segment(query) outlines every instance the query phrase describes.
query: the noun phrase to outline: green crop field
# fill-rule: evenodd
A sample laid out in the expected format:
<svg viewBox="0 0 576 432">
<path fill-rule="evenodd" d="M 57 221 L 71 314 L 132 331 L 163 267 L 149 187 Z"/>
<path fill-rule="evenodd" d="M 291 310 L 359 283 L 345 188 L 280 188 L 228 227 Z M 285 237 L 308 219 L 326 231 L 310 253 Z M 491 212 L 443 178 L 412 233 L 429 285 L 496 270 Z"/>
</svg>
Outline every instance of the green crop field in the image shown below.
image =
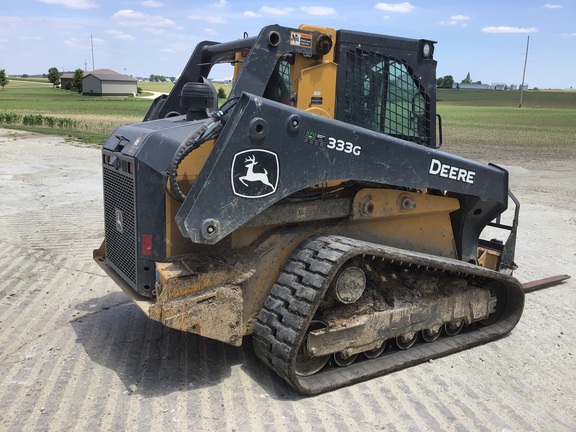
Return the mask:
<svg viewBox="0 0 576 432">
<path fill-rule="evenodd" d="M 9 88 L 24 87 L 52 87 L 52 85 L 47 79 L 37 78 L 14 78 L 10 77 L 9 80 L 9 85 L 8 83 Z"/>
<path fill-rule="evenodd" d="M 474 106 L 507 107 L 513 108 L 519 106 L 521 93 L 518 91 L 474 90 L 437 89 L 437 100 L 439 104 L 443 104 L 463 106 Z M 523 92 L 522 108 L 561 108 L 576 109 L 576 91 L 537 91 L 532 90 Z"/>
<path fill-rule="evenodd" d="M 12 81 L 0 93 L 0 127 L 10 127 L 44 133 L 68 135 L 85 142 L 102 144 L 115 127 L 128 123 L 136 122 L 141 120 L 150 106 L 152 100 L 139 97 L 103 97 L 83 96 L 77 93 L 55 88 L 51 86 L 21 87 L 12 87 Z"/>
<path fill-rule="evenodd" d="M 452 90 L 438 89 L 437 96 L 438 102 L 437 111 L 442 117 L 444 142 L 449 149 L 451 145 L 508 146 L 518 149 L 542 146 L 553 148 L 559 146 L 576 146 L 576 92 L 566 91 L 524 91 L 523 108 L 518 108 L 520 93 L 516 91 Z M 132 97 L 105 97 L 83 96 L 77 93 L 54 88 L 38 80 L 27 80 L 11 79 L 4 91 L 0 91 L 0 127 L 9 127 L 45 133 L 67 135 L 85 142 L 102 144 L 115 127 L 123 124 L 141 121 L 153 101 L 142 96 Z M 170 83 L 149 83 L 141 82 L 137 84 L 145 92 L 169 92 L 174 85 Z M 216 90 L 221 87 L 228 93 L 231 87 L 215 83 Z"/>
<path fill-rule="evenodd" d="M 169 93 L 175 84 L 168 82 L 138 82 L 138 86 L 145 92 L 158 92 Z"/>
<path fill-rule="evenodd" d="M 576 147 L 576 92 L 532 91 L 524 92 L 522 108 L 518 108 L 520 93 L 516 91 L 448 90 L 439 89 L 437 111 L 442 118 L 443 139 L 448 150 L 453 145 L 475 146 L 485 149 L 505 146 L 510 147 L 511 152 L 533 149 L 538 147 L 551 149 L 563 147 Z"/>
</svg>

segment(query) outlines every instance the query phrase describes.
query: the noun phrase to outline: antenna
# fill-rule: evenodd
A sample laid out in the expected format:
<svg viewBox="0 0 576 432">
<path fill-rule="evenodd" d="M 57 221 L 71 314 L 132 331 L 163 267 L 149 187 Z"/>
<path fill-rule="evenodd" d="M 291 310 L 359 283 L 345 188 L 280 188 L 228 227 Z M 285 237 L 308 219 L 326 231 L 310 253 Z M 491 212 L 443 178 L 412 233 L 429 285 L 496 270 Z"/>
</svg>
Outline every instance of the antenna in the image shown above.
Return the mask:
<svg viewBox="0 0 576 432">
<path fill-rule="evenodd" d="M 522 82 L 521 87 L 520 98 L 519 107 L 522 107 L 523 96 L 524 88 L 525 76 L 527 61 L 528 54 L 529 42 L 530 36 L 528 36 L 527 39 L 526 51 L 525 56 L 525 60 L 524 64 Z"/>
<path fill-rule="evenodd" d="M 91 44 L 92 60 L 92 70 L 95 70 L 94 61 L 94 48 L 92 34 L 91 35 Z"/>
</svg>

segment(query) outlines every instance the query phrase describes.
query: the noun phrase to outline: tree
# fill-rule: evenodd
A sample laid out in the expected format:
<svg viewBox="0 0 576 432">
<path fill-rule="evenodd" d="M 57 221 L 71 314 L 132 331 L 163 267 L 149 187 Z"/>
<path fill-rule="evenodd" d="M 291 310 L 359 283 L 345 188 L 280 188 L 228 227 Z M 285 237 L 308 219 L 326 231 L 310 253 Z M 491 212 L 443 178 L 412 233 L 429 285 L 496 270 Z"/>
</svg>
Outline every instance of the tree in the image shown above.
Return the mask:
<svg viewBox="0 0 576 432">
<path fill-rule="evenodd" d="M 0 72 L 0 85 L 4 92 L 4 88 L 9 82 L 9 80 L 6 74 L 5 69 L 1 69 Z"/>
<path fill-rule="evenodd" d="M 166 82 L 166 77 L 162 75 L 158 75 L 152 74 L 150 76 L 150 82 Z"/>
<path fill-rule="evenodd" d="M 60 83 L 60 73 L 56 67 L 51 67 L 48 71 L 48 81 L 54 86 Z"/>
<path fill-rule="evenodd" d="M 227 97 L 225 90 L 221 87 L 219 87 L 217 94 L 218 99 L 226 99 Z"/>
<path fill-rule="evenodd" d="M 437 79 L 437 87 L 442 88 L 452 88 L 452 87 L 454 83 L 454 79 L 452 75 L 447 75 L 445 76 Z"/>
<path fill-rule="evenodd" d="M 82 82 L 84 74 L 84 71 L 79 68 L 74 71 L 74 73 L 72 81 L 72 87 L 80 93 L 82 93 L 83 86 Z"/>
</svg>

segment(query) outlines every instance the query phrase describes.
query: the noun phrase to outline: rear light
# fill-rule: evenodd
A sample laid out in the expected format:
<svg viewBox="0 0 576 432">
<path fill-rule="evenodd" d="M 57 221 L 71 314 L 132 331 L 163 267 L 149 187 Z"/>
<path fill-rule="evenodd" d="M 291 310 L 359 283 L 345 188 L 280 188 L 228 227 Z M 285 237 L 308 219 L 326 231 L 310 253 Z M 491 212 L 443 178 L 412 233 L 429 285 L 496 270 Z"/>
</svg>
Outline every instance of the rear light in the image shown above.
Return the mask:
<svg viewBox="0 0 576 432">
<path fill-rule="evenodd" d="M 147 256 L 152 255 L 152 235 L 142 235 L 141 240 L 142 251 L 142 255 L 143 255 Z"/>
</svg>

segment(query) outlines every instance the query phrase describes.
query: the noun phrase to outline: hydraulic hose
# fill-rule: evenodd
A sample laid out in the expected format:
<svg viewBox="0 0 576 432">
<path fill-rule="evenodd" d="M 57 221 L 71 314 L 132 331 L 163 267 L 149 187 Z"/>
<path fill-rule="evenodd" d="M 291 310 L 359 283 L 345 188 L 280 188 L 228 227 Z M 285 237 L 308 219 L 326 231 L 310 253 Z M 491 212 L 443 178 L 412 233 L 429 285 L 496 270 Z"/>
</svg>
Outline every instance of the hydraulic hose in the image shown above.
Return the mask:
<svg viewBox="0 0 576 432">
<path fill-rule="evenodd" d="M 233 98 L 222 105 L 221 109 L 210 114 L 210 116 L 201 126 L 182 141 L 173 157 L 168 174 L 170 187 L 169 194 L 178 201 L 183 202 L 187 195 L 183 193 L 178 183 L 177 178 L 178 167 L 185 157 L 202 144 L 210 139 L 217 138 L 225 123 L 227 118 L 227 114 L 236 104 L 238 98 Z"/>
</svg>

